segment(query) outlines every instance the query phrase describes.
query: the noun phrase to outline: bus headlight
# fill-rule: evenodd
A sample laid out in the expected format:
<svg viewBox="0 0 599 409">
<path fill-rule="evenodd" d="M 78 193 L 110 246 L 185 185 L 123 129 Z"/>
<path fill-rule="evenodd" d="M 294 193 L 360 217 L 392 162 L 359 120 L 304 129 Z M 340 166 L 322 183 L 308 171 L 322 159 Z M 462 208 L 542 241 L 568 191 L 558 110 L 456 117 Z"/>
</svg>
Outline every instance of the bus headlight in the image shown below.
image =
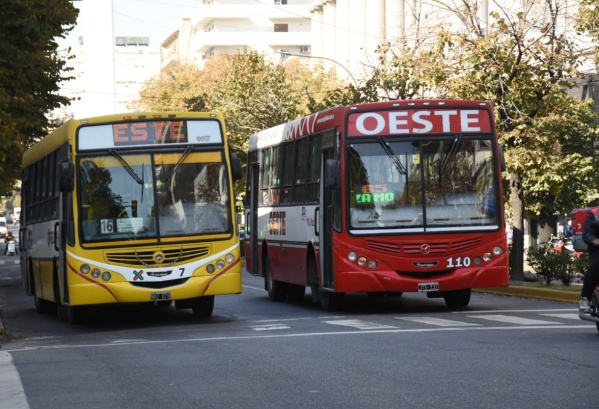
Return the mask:
<svg viewBox="0 0 599 409">
<path fill-rule="evenodd" d="M 477 256 L 478 257 L 474 257 L 473 261 L 476 266 L 480 266 L 481 265 L 483 261 L 482 258 Z"/>
<path fill-rule="evenodd" d="M 99 269 L 95 268 L 91 271 L 91 275 L 92 277 L 97 279 L 98 278 L 101 276 L 101 273 Z"/>
<path fill-rule="evenodd" d="M 225 261 L 229 264 L 231 264 L 235 261 L 235 257 L 231 254 L 227 254 L 225 257 Z"/>
<path fill-rule="evenodd" d="M 80 272 L 84 274 L 89 274 L 91 268 L 88 264 L 84 264 L 80 266 Z"/>
<path fill-rule="evenodd" d="M 365 257 L 360 257 L 358 260 L 358 265 L 363 267 L 364 266 L 366 265 L 367 261 Z"/>
<path fill-rule="evenodd" d="M 111 273 L 106 271 L 102 273 L 102 280 L 107 281 L 109 281 L 111 278 Z"/>
<path fill-rule="evenodd" d="M 497 246 L 495 247 L 494 247 L 492 251 L 495 256 L 501 256 L 499 255 L 503 254 L 503 249 L 501 247 Z"/>
<path fill-rule="evenodd" d="M 211 274 L 215 272 L 216 270 L 215 266 L 212 264 L 208 264 L 206 267 L 206 271 Z"/>
<path fill-rule="evenodd" d="M 348 253 L 348 260 L 352 262 L 355 262 L 357 258 L 357 254 L 354 252 L 352 251 Z"/>
<path fill-rule="evenodd" d="M 489 261 L 492 259 L 492 255 L 489 253 L 484 253 L 483 258 L 484 260 L 488 262 Z"/>
<path fill-rule="evenodd" d="M 377 262 L 374 260 L 370 260 L 368 263 L 369 268 L 375 270 L 377 266 Z"/>
<path fill-rule="evenodd" d="M 223 269 L 225 266 L 225 262 L 222 260 L 218 260 L 216 263 L 216 267 L 219 269 Z"/>
</svg>

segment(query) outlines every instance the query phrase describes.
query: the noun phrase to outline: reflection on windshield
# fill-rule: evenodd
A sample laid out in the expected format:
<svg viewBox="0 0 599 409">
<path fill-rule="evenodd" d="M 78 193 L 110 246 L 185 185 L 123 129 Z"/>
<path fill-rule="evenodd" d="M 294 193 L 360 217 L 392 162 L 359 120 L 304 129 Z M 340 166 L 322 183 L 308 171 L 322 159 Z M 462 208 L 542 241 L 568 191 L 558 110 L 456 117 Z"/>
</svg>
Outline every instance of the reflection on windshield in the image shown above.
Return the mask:
<svg viewBox="0 0 599 409">
<path fill-rule="evenodd" d="M 153 238 L 230 232 L 231 223 L 229 211 L 230 198 L 225 166 L 220 153 L 187 153 L 183 154 L 141 154 L 96 156 L 82 159 L 79 168 L 80 213 L 82 241 L 120 240 L 130 238 Z"/>
<path fill-rule="evenodd" d="M 490 140 L 468 140 L 461 138 L 421 141 L 378 141 L 350 144 L 348 151 L 348 176 L 350 195 L 350 225 L 351 229 L 394 228 L 490 227 L 498 224 L 494 209 L 497 202 L 494 186 L 495 174 Z"/>
</svg>

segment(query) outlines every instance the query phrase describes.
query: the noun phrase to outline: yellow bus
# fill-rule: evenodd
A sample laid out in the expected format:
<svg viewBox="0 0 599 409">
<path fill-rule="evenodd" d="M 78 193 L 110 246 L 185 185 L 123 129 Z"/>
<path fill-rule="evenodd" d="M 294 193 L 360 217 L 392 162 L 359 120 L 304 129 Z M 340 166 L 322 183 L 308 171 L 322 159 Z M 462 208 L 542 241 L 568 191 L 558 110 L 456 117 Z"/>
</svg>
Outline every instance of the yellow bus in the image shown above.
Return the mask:
<svg viewBox="0 0 599 409">
<path fill-rule="evenodd" d="M 174 304 L 177 309 L 191 308 L 195 317 L 203 318 L 212 316 L 215 295 L 241 293 L 241 264 L 238 232 L 236 228 L 233 182 L 241 177 L 239 156 L 228 147 L 223 116 L 214 113 L 144 112 L 70 120 L 24 152 L 22 163 L 22 209 L 19 239 L 22 282 L 25 293 L 34 296 L 36 310 L 40 312 L 55 311 L 74 325 L 84 321 L 91 307 L 110 304 L 135 303 Z"/>
</svg>

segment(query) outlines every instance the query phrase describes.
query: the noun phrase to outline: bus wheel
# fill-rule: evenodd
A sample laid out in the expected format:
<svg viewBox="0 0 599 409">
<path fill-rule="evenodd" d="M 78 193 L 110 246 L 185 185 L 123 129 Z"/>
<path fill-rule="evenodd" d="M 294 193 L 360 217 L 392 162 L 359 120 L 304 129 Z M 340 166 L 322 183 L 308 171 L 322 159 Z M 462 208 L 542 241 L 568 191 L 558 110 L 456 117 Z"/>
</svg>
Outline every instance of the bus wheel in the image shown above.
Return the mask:
<svg viewBox="0 0 599 409">
<path fill-rule="evenodd" d="M 72 306 L 70 307 L 66 307 L 66 313 L 68 322 L 72 325 L 77 325 L 82 324 L 85 320 L 87 316 L 87 308 L 83 306 Z"/>
<path fill-rule="evenodd" d="M 320 291 L 320 301 L 322 309 L 326 311 L 336 311 L 341 309 L 343 303 L 344 295 L 343 293 L 339 293 L 324 291 Z"/>
<path fill-rule="evenodd" d="M 208 318 L 212 316 L 214 305 L 214 296 L 204 296 L 193 299 L 192 304 L 192 310 L 195 318 Z"/>
<path fill-rule="evenodd" d="M 443 295 L 445 302 L 448 307 L 454 307 L 459 308 L 468 306 L 470 300 L 471 294 L 471 289 L 462 289 L 464 290 L 449 291 L 444 293 Z"/>
<path fill-rule="evenodd" d="M 278 302 L 285 301 L 287 294 L 285 290 L 285 285 L 281 282 L 273 279 L 271 267 L 269 258 L 267 255 L 265 262 L 265 274 L 266 286 L 270 300 L 274 302 Z"/>
<path fill-rule="evenodd" d="M 54 303 L 50 302 L 50 301 L 39 298 L 35 293 L 34 295 L 34 300 L 35 310 L 39 313 L 48 313 L 53 311 L 54 307 Z"/>
<path fill-rule="evenodd" d="M 301 285 L 291 284 L 287 284 L 287 294 L 289 301 L 294 302 L 298 302 L 302 301 L 305 295 L 306 287 Z"/>
</svg>

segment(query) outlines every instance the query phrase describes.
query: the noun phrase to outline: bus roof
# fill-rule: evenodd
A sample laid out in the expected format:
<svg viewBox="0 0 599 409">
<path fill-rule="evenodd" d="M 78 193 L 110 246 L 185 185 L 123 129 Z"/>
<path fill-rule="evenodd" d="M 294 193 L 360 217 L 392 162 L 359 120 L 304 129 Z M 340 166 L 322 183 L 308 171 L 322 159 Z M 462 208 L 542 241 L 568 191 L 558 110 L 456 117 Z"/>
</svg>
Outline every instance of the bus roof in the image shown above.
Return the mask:
<svg viewBox="0 0 599 409">
<path fill-rule="evenodd" d="M 349 106 L 337 106 L 318 112 L 266 129 L 257 132 L 249 136 L 249 150 L 251 151 L 268 146 L 275 145 L 290 140 L 343 125 L 345 117 L 353 112 L 387 110 L 395 108 L 458 108 L 481 107 L 492 110 L 491 102 L 485 101 L 463 100 L 451 100 L 417 99 L 415 100 L 396 100 L 357 104 Z"/>
</svg>

